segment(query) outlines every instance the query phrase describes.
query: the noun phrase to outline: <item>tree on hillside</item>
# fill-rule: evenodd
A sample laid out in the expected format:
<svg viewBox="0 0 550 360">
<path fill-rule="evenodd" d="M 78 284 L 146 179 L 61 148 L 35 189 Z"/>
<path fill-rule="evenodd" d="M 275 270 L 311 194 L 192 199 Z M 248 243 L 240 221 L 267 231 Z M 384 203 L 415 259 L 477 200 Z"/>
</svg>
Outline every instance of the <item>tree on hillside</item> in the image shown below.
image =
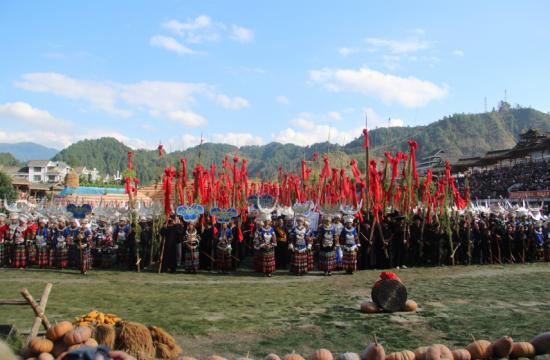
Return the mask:
<svg viewBox="0 0 550 360">
<path fill-rule="evenodd" d="M 14 200 L 16 196 L 16 192 L 12 185 L 11 178 L 5 173 L 1 171 L 0 172 L 0 199 L 4 200 L 5 199 L 9 201 L 13 201 Z"/>
</svg>

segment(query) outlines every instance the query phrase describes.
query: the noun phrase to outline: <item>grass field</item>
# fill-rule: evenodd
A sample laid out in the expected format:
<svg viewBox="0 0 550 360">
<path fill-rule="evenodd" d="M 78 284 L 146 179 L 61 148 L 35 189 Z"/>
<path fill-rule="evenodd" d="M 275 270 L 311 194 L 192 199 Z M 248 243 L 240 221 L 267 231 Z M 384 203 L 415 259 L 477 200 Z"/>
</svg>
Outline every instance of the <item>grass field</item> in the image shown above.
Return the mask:
<svg viewBox="0 0 550 360">
<path fill-rule="evenodd" d="M 420 303 L 421 309 L 415 313 L 381 314 L 363 314 L 358 311 L 359 304 L 370 297 L 371 288 L 380 271 L 361 271 L 352 276 L 338 274 L 329 278 L 313 275 L 298 278 L 282 272 L 269 279 L 248 272 L 222 276 L 206 273 L 195 275 L 93 271 L 85 278 L 74 272 L 0 269 L 0 299 L 15 299 L 19 297 L 19 289 L 26 286 L 37 299 L 46 282 L 54 282 L 46 313 L 51 321 L 69 319 L 93 309 L 114 313 L 125 319 L 164 327 L 175 335 L 187 354 L 200 358 L 215 353 L 231 358 L 250 353 L 251 357 L 260 358 L 271 352 L 282 354 L 293 351 L 305 354 L 316 348 L 325 347 L 336 353 L 347 351 L 360 352 L 375 333 L 388 352 L 437 342 L 458 346 L 467 344 L 471 337 L 493 339 L 506 334 L 518 340 L 528 340 L 537 333 L 550 330 L 550 264 L 486 266 L 427 268 L 401 270 L 397 273 L 407 286 L 409 297 Z M 15 323 L 19 330 L 29 330 L 33 317 L 30 307 L 0 306 L 0 323 Z"/>
</svg>

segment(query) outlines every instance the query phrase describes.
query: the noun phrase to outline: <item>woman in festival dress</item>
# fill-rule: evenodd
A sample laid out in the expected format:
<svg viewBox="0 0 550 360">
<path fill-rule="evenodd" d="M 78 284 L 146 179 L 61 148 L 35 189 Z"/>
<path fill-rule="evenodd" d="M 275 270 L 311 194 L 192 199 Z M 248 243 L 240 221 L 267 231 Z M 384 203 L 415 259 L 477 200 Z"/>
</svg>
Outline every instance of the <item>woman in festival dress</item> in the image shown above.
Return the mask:
<svg viewBox="0 0 550 360">
<path fill-rule="evenodd" d="M 296 225 L 291 234 L 291 240 L 288 246 L 291 253 L 291 271 L 296 275 L 302 275 L 308 273 L 308 253 L 311 249 L 311 244 L 308 243 L 307 236 L 308 230 L 304 223 L 304 218 L 299 214 L 296 218 Z"/>
<path fill-rule="evenodd" d="M 6 231 L 5 238 L 5 266 L 13 266 L 14 253 L 15 249 L 15 244 L 14 242 L 16 229 L 18 228 L 19 224 L 19 215 L 14 212 L 9 215 L 10 222 Z"/>
<path fill-rule="evenodd" d="M 26 242 L 27 262 L 27 266 L 31 266 L 37 264 L 37 251 L 35 239 L 37 227 L 39 226 L 34 222 L 33 217 L 29 215 L 27 218 L 27 238 Z"/>
<path fill-rule="evenodd" d="M 90 246 L 92 242 L 92 232 L 85 226 L 81 226 L 78 231 L 74 239 L 76 248 L 78 249 L 79 254 L 79 258 L 77 262 L 81 274 L 86 275 L 91 268 L 91 251 Z"/>
<path fill-rule="evenodd" d="M 352 215 L 347 215 L 344 219 L 345 225 L 341 232 L 340 239 L 340 243 L 342 247 L 343 253 L 343 269 L 349 274 L 353 274 L 357 267 L 357 252 L 360 245 L 357 230 L 353 223 L 354 219 Z"/>
<path fill-rule="evenodd" d="M 121 216 L 119 220 L 118 224 L 114 226 L 112 235 L 114 244 L 117 246 L 117 261 L 119 267 L 126 267 L 128 260 L 128 249 L 126 241 L 130 230 L 127 217 Z"/>
<path fill-rule="evenodd" d="M 200 236 L 195 226 L 195 222 L 191 221 L 187 223 L 187 228 L 185 232 L 184 239 L 183 243 L 185 247 L 185 251 L 184 264 L 185 271 L 190 273 L 195 274 L 199 268 L 199 250 Z"/>
<path fill-rule="evenodd" d="M 332 221 L 334 229 L 334 234 L 336 239 L 340 239 L 340 236 L 344 227 L 342 223 L 342 219 L 341 214 L 337 213 L 332 216 Z M 336 256 L 335 261 L 334 270 L 342 270 L 343 268 L 343 260 L 340 256 Z"/>
<path fill-rule="evenodd" d="M 226 273 L 231 270 L 232 266 L 232 256 L 231 256 L 233 236 L 233 232 L 226 222 L 222 222 L 218 234 L 216 246 L 216 265 L 219 273 Z"/>
<path fill-rule="evenodd" d="M 19 218 L 19 223 L 13 235 L 14 250 L 13 253 L 13 261 L 12 263 L 15 268 L 24 269 L 27 265 L 27 251 L 26 244 L 29 233 L 29 230 L 27 226 L 27 219 L 23 214 Z"/>
<path fill-rule="evenodd" d="M 44 218 L 40 218 L 38 222 L 39 224 L 38 228 L 36 231 L 35 239 L 37 250 L 37 265 L 41 268 L 45 268 L 51 266 L 50 255 L 50 240 L 51 242 L 50 232 L 47 226 L 47 220 Z"/>
<path fill-rule="evenodd" d="M 330 216 L 325 216 L 323 219 L 323 223 L 320 229 L 318 238 L 320 250 L 319 253 L 319 264 L 318 266 L 320 271 L 323 271 L 325 276 L 331 276 L 335 266 L 335 249 L 337 244 L 337 240 L 334 226 L 331 224 L 331 220 Z"/>
<path fill-rule="evenodd" d="M 282 216 L 276 220 L 275 230 L 277 238 L 277 246 L 275 250 L 276 263 L 278 269 L 286 269 L 289 261 L 288 262 L 289 253 L 288 249 L 289 245 L 289 237 L 287 234 L 287 230 L 284 221 L 284 217 Z"/>
<path fill-rule="evenodd" d="M 70 268 L 75 268 L 79 267 L 80 257 L 80 250 L 77 244 L 76 239 L 79 233 L 81 228 L 80 223 L 77 219 L 74 218 L 70 220 L 69 233 L 67 237 L 68 255 L 68 262 Z"/>
<path fill-rule="evenodd" d="M 6 262 L 5 261 L 5 238 L 7 234 L 9 226 L 5 223 L 6 219 L 6 215 L 2 213 L 0 213 L 0 268 L 4 267 Z"/>
<path fill-rule="evenodd" d="M 68 267 L 68 246 L 67 239 L 69 235 L 70 229 L 66 226 L 66 222 L 64 218 L 59 218 L 57 224 L 53 230 L 52 238 L 52 243 L 54 250 L 54 266 L 62 270 Z"/>
<path fill-rule="evenodd" d="M 264 274 L 264 276 L 271 277 L 276 268 L 274 248 L 277 244 L 275 231 L 271 226 L 271 219 L 269 215 L 267 215 L 262 218 L 262 225 L 256 232 L 254 240 L 254 248 L 256 252 L 256 271 Z"/>
</svg>

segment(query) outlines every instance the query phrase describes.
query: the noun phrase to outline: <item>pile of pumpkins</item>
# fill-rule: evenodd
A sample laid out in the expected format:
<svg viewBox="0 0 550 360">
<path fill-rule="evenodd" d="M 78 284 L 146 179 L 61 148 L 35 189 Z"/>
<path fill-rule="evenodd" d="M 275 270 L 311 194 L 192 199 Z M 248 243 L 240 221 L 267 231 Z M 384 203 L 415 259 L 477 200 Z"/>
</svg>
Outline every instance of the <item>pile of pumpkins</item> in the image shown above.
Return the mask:
<svg viewBox="0 0 550 360">
<path fill-rule="evenodd" d="M 74 324 L 80 326 L 88 326 L 109 325 L 114 325 L 123 320 L 115 314 L 108 313 L 104 313 L 96 310 L 93 310 L 88 313 L 84 315 L 75 317 L 74 320 Z"/>
<path fill-rule="evenodd" d="M 360 307 L 360 311 L 363 313 L 379 313 L 384 311 L 384 310 L 378 307 L 374 302 L 370 301 L 365 301 L 361 303 Z M 406 300 L 404 307 L 401 311 L 408 312 L 413 312 L 417 310 L 418 308 L 418 304 L 413 300 L 408 299 L 410 300 Z"/>
<path fill-rule="evenodd" d="M 91 328 L 84 326 L 73 326 L 73 324 L 67 321 L 62 321 L 52 326 L 48 329 L 44 338 L 40 337 L 35 337 L 28 343 L 27 347 L 22 350 L 21 355 L 26 359 L 49 360 L 62 359 L 68 352 L 81 347 L 98 347 L 97 341 L 92 338 L 92 332 Z"/>
<path fill-rule="evenodd" d="M 407 350 L 386 354 L 383 346 L 376 340 L 368 345 L 361 354 L 351 352 L 341 353 L 336 360 L 483 360 L 497 358 L 531 358 L 537 355 L 550 354 L 550 331 L 534 337 L 530 342 L 514 342 L 511 337 L 505 336 L 493 342 L 485 340 L 475 340 L 463 349 L 450 350 L 446 345 L 436 344 L 424 347 L 420 347 L 413 351 Z M 310 360 L 334 360 L 333 354 L 328 349 L 319 349 L 306 358 Z M 294 352 L 285 356 L 281 359 L 277 354 L 268 354 L 263 360 L 306 360 L 301 355 Z M 220 356 L 214 355 L 207 358 L 207 360 L 228 360 Z M 180 356 L 175 360 L 197 360 L 187 356 Z M 237 360 L 252 360 L 247 357 L 238 358 Z"/>
</svg>

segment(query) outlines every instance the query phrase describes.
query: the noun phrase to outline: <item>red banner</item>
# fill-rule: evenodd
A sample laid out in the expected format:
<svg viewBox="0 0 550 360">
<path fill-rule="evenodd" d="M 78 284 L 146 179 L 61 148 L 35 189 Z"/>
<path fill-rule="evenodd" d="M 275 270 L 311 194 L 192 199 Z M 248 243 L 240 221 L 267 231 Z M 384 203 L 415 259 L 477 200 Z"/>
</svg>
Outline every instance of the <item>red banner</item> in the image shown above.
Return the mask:
<svg viewBox="0 0 550 360">
<path fill-rule="evenodd" d="M 550 198 L 550 190 L 540 190 L 538 191 L 520 191 L 510 192 L 510 196 L 508 197 L 511 199 L 537 199 Z"/>
</svg>

